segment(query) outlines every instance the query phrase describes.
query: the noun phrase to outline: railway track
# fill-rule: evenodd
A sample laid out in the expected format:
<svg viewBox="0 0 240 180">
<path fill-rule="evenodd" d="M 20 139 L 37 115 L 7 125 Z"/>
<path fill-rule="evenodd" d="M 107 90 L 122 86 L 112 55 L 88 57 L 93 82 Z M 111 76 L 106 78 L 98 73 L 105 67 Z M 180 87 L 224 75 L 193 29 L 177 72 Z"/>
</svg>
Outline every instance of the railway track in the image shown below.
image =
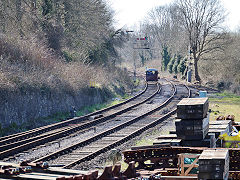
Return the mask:
<svg viewBox="0 0 240 180">
<path fill-rule="evenodd" d="M 89 114 L 85 116 L 72 119 L 59 123 L 39 128 L 25 132 L 0 138 L 0 159 L 2 159 L 13 155 L 19 152 L 21 152 L 37 146 L 60 138 L 65 137 L 75 132 L 79 133 L 87 131 L 93 127 L 110 120 L 118 115 L 122 114 L 146 102 L 158 93 L 160 89 L 160 85 L 157 83 L 147 83 L 143 91 L 135 96 L 121 103 L 108 108 Z M 93 118 L 90 122 L 88 117 L 93 117 L 94 115 L 98 115 L 101 114 L 101 116 L 95 119 Z"/>
<path fill-rule="evenodd" d="M 23 139 L 31 137 L 45 132 L 60 128 L 66 126 L 70 124 L 78 123 L 83 121 L 88 120 L 89 117 L 106 112 L 110 110 L 121 106 L 133 101 L 142 95 L 146 92 L 148 88 L 148 84 L 146 82 L 143 90 L 139 93 L 133 97 L 123 102 L 101 110 L 88 114 L 84 116 L 78 117 L 76 117 L 72 119 L 67 120 L 63 122 L 55 123 L 50 125 L 44 126 L 27 131 L 19 133 L 6 136 L 2 137 L 0 137 L 0 145 L 15 141 L 19 139 Z"/>
<path fill-rule="evenodd" d="M 176 112 L 176 107 L 166 113 L 166 108 L 164 113 L 158 110 L 163 110 L 166 105 L 175 106 L 180 99 L 184 97 L 190 97 L 190 89 L 183 85 L 176 85 L 172 84 L 172 94 L 164 102 L 153 107 L 148 110 L 137 116 L 132 115 L 128 113 L 128 118 L 124 115 L 117 118 L 123 122 L 113 127 L 110 127 L 106 130 L 102 132 L 96 134 L 80 142 L 74 144 L 70 146 L 48 155 L 35 160 L 34 162 L 45 161 L 49 161 L 50 165 L 56 164 L 61 165 L 65 168 L 70 168 L 80 163 L 88 161 L 92 159 L 100 154 L 109 150 L 137 136 L 146 130 L 155 126 Z M 177 95 L 177 91 L 182 91 L 183 87 L 185 92 L 179 92 Z M 162 94 L 167 93 L 163 90 Z M 153 101 L 149 102 L 148 107 L 152 102 Z"/>
</svg>

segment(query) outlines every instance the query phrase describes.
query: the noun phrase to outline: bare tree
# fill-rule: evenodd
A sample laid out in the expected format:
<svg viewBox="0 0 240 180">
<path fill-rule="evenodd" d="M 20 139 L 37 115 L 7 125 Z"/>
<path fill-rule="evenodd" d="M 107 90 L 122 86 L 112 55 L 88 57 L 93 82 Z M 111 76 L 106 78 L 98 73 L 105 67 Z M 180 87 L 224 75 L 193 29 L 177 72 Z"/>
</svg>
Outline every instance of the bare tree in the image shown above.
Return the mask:
<svg viewBox="0 0 240 180">
<path fill-rule="evenodd" d="M 149 12 L 142 27 L 142 31 L 145 31 L 151 38 L 150 37 L 151 41 L 154 47 L 152 48 L 158 51 L 155 52 L 158 52 L 158 57 L 162 57 L 162 52 L 164 48 L 168 47 L 170 51 L 174 54 L 181 54 L 183 57 L 186 53 L 186 49 L 188 48 L 188 40 L 183 26 L 181 22 L 181 18 L 179 15 L 178 10 L 177 12 L 178 8 L 175 4 L 169 4 L 171 5 L 161 6 L 157 7 Z"/>
<path fill-rule="evenodd" d="M 221 46 L 219 46 L 219 43 L 214 43 L 224 38 L 224 34 L 222 30 L 221 25 L 224 21 L 225 17 L 224 10 L 219 0 L 177 0 L 176 3 L 178 6 L 179 11 L 179 16 L 182 17 L 183 26 L 184 26 L 187 32 L 190 46 L 190 50 L 193 56 L 194 64 L 195 79 L 201 83 L 201 79 L 199 75 L 198 68 L 198 63 L 202 56 L 207 53 L 221 49 Z"/>
</svg>

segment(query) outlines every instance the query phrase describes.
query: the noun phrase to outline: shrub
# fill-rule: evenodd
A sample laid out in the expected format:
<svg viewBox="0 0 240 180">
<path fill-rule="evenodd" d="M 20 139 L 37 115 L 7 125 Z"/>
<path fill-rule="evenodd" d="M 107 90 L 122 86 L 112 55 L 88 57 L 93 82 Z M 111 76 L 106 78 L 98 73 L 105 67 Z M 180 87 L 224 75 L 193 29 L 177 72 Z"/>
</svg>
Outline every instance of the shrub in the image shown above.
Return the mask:
<svg viewBox="0 0 240 180">
<path fill-rule="evenodd" d="M 20 90 L 24 92 L 31 89 L 37 89 L 43 91 L 60 91 L 75 92 L 82 88 L 85 88 L 89 86 L 90 82 L 94 82 L 100 87 L 108 86 L 112 83 L 125 83 L 129 80 L 128 73 L 115 67 L 96 65 L 87 65 L 79 61 L 72 61 L 72 56 L 66 50 L 65 55 L 65 59 L 54 55 L 53 51 L 45 46 L 45 42 L 43 41 L 39 42 L 35 36 L 24 39 L 20 39 L 14 37 L 10 38 L 1 34 L 0 39 L 0 55 L 1 59 L 0 64 L 0 82 L 1 88 L 4 88 L 16 90 Z M 67 58 L 68 63 L 65 62 Z"/>
<path fill-rule="evenodd" d="M 169 73 L 173 73 L 173 66 L 176 60 L 176 55 L 174 55 L 170 61 L 167 66 L 167 69 Z"/>
<path fill-rule="evenodd" d="M 172 70 L 176 75 L 178 73 L 178 69 L 177 68 L 180 63 L 180 62 L 182 58 L 182 56 L 181 55 L 177 55 L 176 59 L 173 66 L 173 70 Z"/>
<path fill-rule="evenodd" d="M 167 46 L 165 46 L 163 47 L 162 56 L 162 71 L 165 71 L 167 67 L 167 66 L 169 63 L 171 59 L 171 56 Z"/>
<path fill-rule="evenodd" d="M 177 72 L 182 74 L 183 76 L 186 68 L 187 68 L 186 64 L 187 60 L 187 58 L 182 58 L 180 62 L 177 67 Z"/>
</svg>

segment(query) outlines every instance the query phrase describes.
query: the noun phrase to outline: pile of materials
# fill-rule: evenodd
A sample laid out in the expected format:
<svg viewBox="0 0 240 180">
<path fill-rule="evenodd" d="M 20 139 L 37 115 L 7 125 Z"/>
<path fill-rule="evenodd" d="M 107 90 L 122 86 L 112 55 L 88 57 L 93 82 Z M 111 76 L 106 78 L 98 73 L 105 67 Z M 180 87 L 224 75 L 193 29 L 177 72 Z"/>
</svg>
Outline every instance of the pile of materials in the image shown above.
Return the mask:
<svg viewBox="0 0 240 180">
<path fill-rule="evenodd" d="M 184 146 L 191 147 L 207 147 L 209 148 L 222 147 L 223 141 L 218 136 L 225 134 L 229 134 L 232 130 L 232 125 L 231 120 L 209 121 L 209 105 L 208 98 L 183 98 L 177 105 L 177 116 L 175 121 L 176 131 L 172 131 L 167 135 L 162 135 L 157 138 L 157 140 L 152 144 L 157 145 Z"/>
<path fill-rule="evenodd" d="M 175 121 L 176 129 L 176 133 L 178 138 L 182 139 L 181 145 L 185 146 L 208 147 L 216 147 L 216 142 L 215 135 L 213 134 L 208 134 L 209 128 L 209 112 L 208 114 L 209 105 L 208 98 L 185 98 L 179 102 L 177 106 L 177 120 Z"/>
<path fill-rule="evenodd" d="M 214 150 L 204 150 L 201 154 L 199 158 L 199 165 L 198 169 L 199 171 L 198 175 L 198 179 L 228 179 L 229 173 L 229 153 L 228 149 L 216 149 Z"/>
</svg>

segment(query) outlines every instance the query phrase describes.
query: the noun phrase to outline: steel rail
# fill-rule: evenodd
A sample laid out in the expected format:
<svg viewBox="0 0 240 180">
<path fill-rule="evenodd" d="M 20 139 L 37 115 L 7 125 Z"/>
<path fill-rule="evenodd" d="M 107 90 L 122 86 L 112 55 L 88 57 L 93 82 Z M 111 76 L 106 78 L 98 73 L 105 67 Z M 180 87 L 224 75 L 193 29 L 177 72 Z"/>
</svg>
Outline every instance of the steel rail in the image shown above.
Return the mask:
<svg viewBox="0 0 240 180">
<path fill-rule="evenodd" d="M 92 137 L 87 140 L 80 142 L 68 147 L 58 151 L 54 153 L 52 153 L 48 155 L 38 159 L 32 162 L 34 162 L 45 161 L 49 159 L 51 159 L 51 157 L 56 157 L 61 155 L 72 151 L 72 149 L 75 149 L 79 147 L 85 146 L 85 145 L 97 140 L 98 139 L 124 128 L 124 127 L 128 126 L 133 123 L 138 121 L 140 119 L 147 116 L 148 115 L 160 109 L 170 102 L 172 98 L 173 98 L 176 93 L 176 88 L 177 87 L 173 86 L 174 87 L 174 91 L 171 97 L 166 100 L 166 101 L 156 108 L 142 115 L 132 119 L 113 128 L 106 131 L 102 133 L 100 133 Z M 93 152 L 93 155 L 88 155 L 91 156 L 91 157 L 95 155 Z M 102 150 L 97 151 L 100 152 L 102 152 Z M 87 158 L 88 156 L 84 157 Z M 107 148 L 102 148 L 105 149 Z"/>
<path fill-rule="evenodd" d="M 117 104 L 88 114 L 84 116 L 78 117 L 76 117 L 72 119 L 67 120 L 63 122 L 56 123 L 38 128 L 23 132 L 6 136 L 2 137 L 0 137 L 0 145 L 3 145 L 12 142 L 14 142 L 19 139 L 19 140 L 31 137 L 45 132 L 49 131 L 66 126 L 70 124 L 78 123 L 79 122 L 88 119 L 88 118 L 97 114 L 102 114 L 100 113 L 106 112 L 110 110 L 118 107 L 122 105 L 126 104 L 131 101 L 137 98 L 146 92 L 148 88 L 148 84 L 149 83 L 145 82 L 145 86 L 143 90 L 144 91 L 142 91 L 133 97 L 128 99 L 123 102 Z"/>
<path fill-rule="evenodd" d="M 98 155 L 102 153 L 106 152 L 111 149 L 122 144 L 135 137 L 139 135 L 145 131 L 157 125 L 161 122 L 166 119 L 172 115 L 176 113 L 177 109 L 176 107 L 175 109 L 169 112 L 158 119 L 137 130 L 125 137 L 112 143 L 113 144 L 108 145 L 103 148 L 92 153 L 88 155 L 64 166 L 63 168 L 70 168 L 82 162 L 84 162 L 90 160 L 94 158 Z M 176 92 L 176 87 L 173 95 L 160 106 L 164 106 L 164 104 L 166 104 L 172 99 Z M 191 96 L 191 90 L 185 85 L 184 85 L 188 90 L 188 97 L 186 98 L 190 98 Z"/>
<path fill-rule="evenodd" d="M 81 130 L 81 131 L 87 128 L 89 128 L 98 124 L 106 121 L 117 116 L 118 115 L 128 111 L 133 108 L 139 105 L 144 103 L 150 99 L 154 96 L 160 91 L 160 87 L 158 83 L 157 84 L 157 89 L 153 94 L 142 101 L 138 103 L 132 105 L 126 108 L 116 112 L 110 115 L 96 120 L 73 126 L 74 127 L 67 127 L 67 128 L 63 130 L 61 129 L 59 130 L 55 133 L 50 131 L 48 135 L 42 134 L 44 135 L 39 135 L 36 137 L 34 137 L 17 142 L 12 143 L 1 146 L 0 147 L 0 156 L 1 160 L 3 158 L 30 148 L 40 145 L 49 141 L 52 141 L 65 136 L 73 132 L 75 132 Z"/>
</svg>

